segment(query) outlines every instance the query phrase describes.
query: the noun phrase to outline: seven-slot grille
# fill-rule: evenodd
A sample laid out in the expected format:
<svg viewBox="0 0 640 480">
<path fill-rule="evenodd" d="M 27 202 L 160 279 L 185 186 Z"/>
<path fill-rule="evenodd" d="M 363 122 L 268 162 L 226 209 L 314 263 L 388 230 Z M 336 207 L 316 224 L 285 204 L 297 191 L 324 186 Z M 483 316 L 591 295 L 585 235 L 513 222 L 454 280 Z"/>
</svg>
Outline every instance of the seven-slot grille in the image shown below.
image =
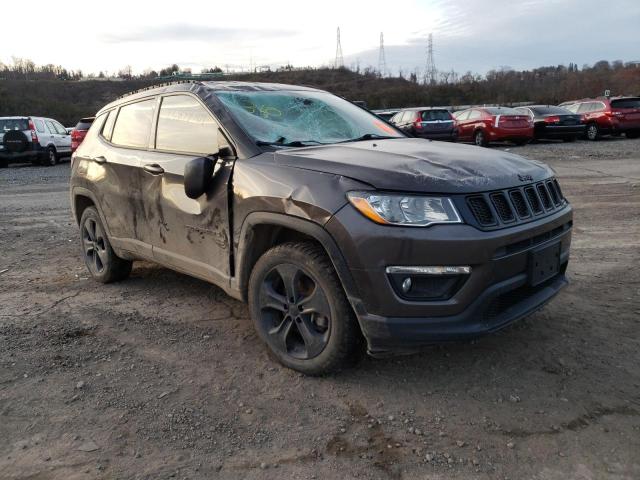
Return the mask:
<svg viewBox="0 0 640 480">
<path fill-rule="evenodd" d="M 522 223 L 535 217 L 550 213 L 564 206 L 566 202 L 556 179 L 551 179 L 546 181 L 510 189 L 466 196 L 466 203 L 476 222 L 482 227 L 497 227 L 514 223 Z"/>
</svg>

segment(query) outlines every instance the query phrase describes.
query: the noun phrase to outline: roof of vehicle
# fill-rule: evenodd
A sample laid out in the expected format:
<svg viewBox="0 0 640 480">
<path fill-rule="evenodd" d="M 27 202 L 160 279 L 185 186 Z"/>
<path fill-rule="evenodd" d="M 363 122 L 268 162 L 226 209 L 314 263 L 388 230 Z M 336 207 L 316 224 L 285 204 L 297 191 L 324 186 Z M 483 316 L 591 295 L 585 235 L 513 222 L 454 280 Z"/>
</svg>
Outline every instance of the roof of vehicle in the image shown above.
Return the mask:
<svg viewBox="0 0 640 480">
<path fill-rule="evenodd" d="M 449 111 L 449 109 L 445 107 L 412 107 L 408 108 L 404 108 L 400 110 L 403 111 L 421 111 L 438 110 L 442 110 Z"/>
<path fill-rule="evenodd" d="M 107 109 L 125 102 L 163 93 L 183 91 L 190 91 L 194 92 L 203 89 L 217 91 L 321 91 L 321 90 L 306 86 L 258 82 L 224 81 L 205 81 L 185 80 L 154 85 L 125 94 L 114 101 L 104 106 L 97 114 Z"/>
</svg>

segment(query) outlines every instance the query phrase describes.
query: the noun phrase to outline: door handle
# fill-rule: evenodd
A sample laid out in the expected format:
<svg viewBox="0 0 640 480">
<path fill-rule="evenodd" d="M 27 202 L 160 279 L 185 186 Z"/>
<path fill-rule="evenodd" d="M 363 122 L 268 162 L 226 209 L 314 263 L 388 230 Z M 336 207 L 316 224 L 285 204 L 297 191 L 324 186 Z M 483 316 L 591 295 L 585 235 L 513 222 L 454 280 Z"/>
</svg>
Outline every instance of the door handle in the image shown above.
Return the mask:
<svg viewBox="0 0 640 480">
<path fill-rule="evenodd" d="M 103 156 L 100 156 L 93 158 L 93 161 L 99 164 L 103 164 L 107 162 L 106 158 Z"/>
<path fill-rule="evenodd" d="M 159 175 L 164 173 L 164 169 L 160 166 L 156 164 L 148 164 L 143 166 L 143 168 L 145 171 L 154 175 Z"/>
</svg>

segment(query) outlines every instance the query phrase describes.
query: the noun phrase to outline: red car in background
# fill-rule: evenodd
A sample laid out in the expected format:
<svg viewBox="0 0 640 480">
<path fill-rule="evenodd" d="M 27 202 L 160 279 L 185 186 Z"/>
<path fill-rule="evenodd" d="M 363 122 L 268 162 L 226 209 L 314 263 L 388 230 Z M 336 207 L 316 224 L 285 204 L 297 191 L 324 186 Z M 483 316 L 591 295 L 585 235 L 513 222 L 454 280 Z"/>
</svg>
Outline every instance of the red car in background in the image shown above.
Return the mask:
<svg viewBox="0 0 640 480">
<path fill-rule="evenodd" d="M 77 149 L 84 139 L 88 130 L 96 117 L 87 117 L 81 119 L 76 126 L 71 132 L 71 152 L 73 153 Z"/>
<path fill-rule="evenodd" d="M 458 141 L 471 141 L 479 146 L 488 146 L 490 142 L 503 141 L 510 141 L 522 146 L 534 138 L 534 124 L 528 116 L 512 108 L 502 107 L 474 107 L 454 113 L 454 117 L 457 124 Z"/>
<path fill-rule="evenodd" d="M 627 138 L 640 138 L 640 97 L 600 97 L 595 99 L 584 99 L 571 102 L 564 102 L 561 106 L 581 116 L 582 121 L 586 124 L 586 137 L 590 140 L 597 140 L 604 135 L 612 135 L 616 136 L 624 133 Z"/>
</svg>

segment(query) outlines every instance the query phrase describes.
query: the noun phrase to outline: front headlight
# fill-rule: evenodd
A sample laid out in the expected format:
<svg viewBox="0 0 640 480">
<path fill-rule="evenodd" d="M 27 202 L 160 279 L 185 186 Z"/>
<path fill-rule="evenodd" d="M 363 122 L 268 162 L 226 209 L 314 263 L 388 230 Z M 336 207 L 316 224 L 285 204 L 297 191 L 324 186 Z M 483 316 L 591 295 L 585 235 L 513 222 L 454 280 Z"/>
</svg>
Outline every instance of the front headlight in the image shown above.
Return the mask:
<svg viewBox="0 0 640 480">
<path fill-rule="evenodd" d="M 373 192 L 349 192 L 347 196 L 352 205 L 362 214 L 376 223 L 390 225 L 417 226 L 428 226 L 433 224 L 454 223 L 462 223 L 453 203 L 450 198 L 442 197 L 388 194 Z"/>
</svg>

